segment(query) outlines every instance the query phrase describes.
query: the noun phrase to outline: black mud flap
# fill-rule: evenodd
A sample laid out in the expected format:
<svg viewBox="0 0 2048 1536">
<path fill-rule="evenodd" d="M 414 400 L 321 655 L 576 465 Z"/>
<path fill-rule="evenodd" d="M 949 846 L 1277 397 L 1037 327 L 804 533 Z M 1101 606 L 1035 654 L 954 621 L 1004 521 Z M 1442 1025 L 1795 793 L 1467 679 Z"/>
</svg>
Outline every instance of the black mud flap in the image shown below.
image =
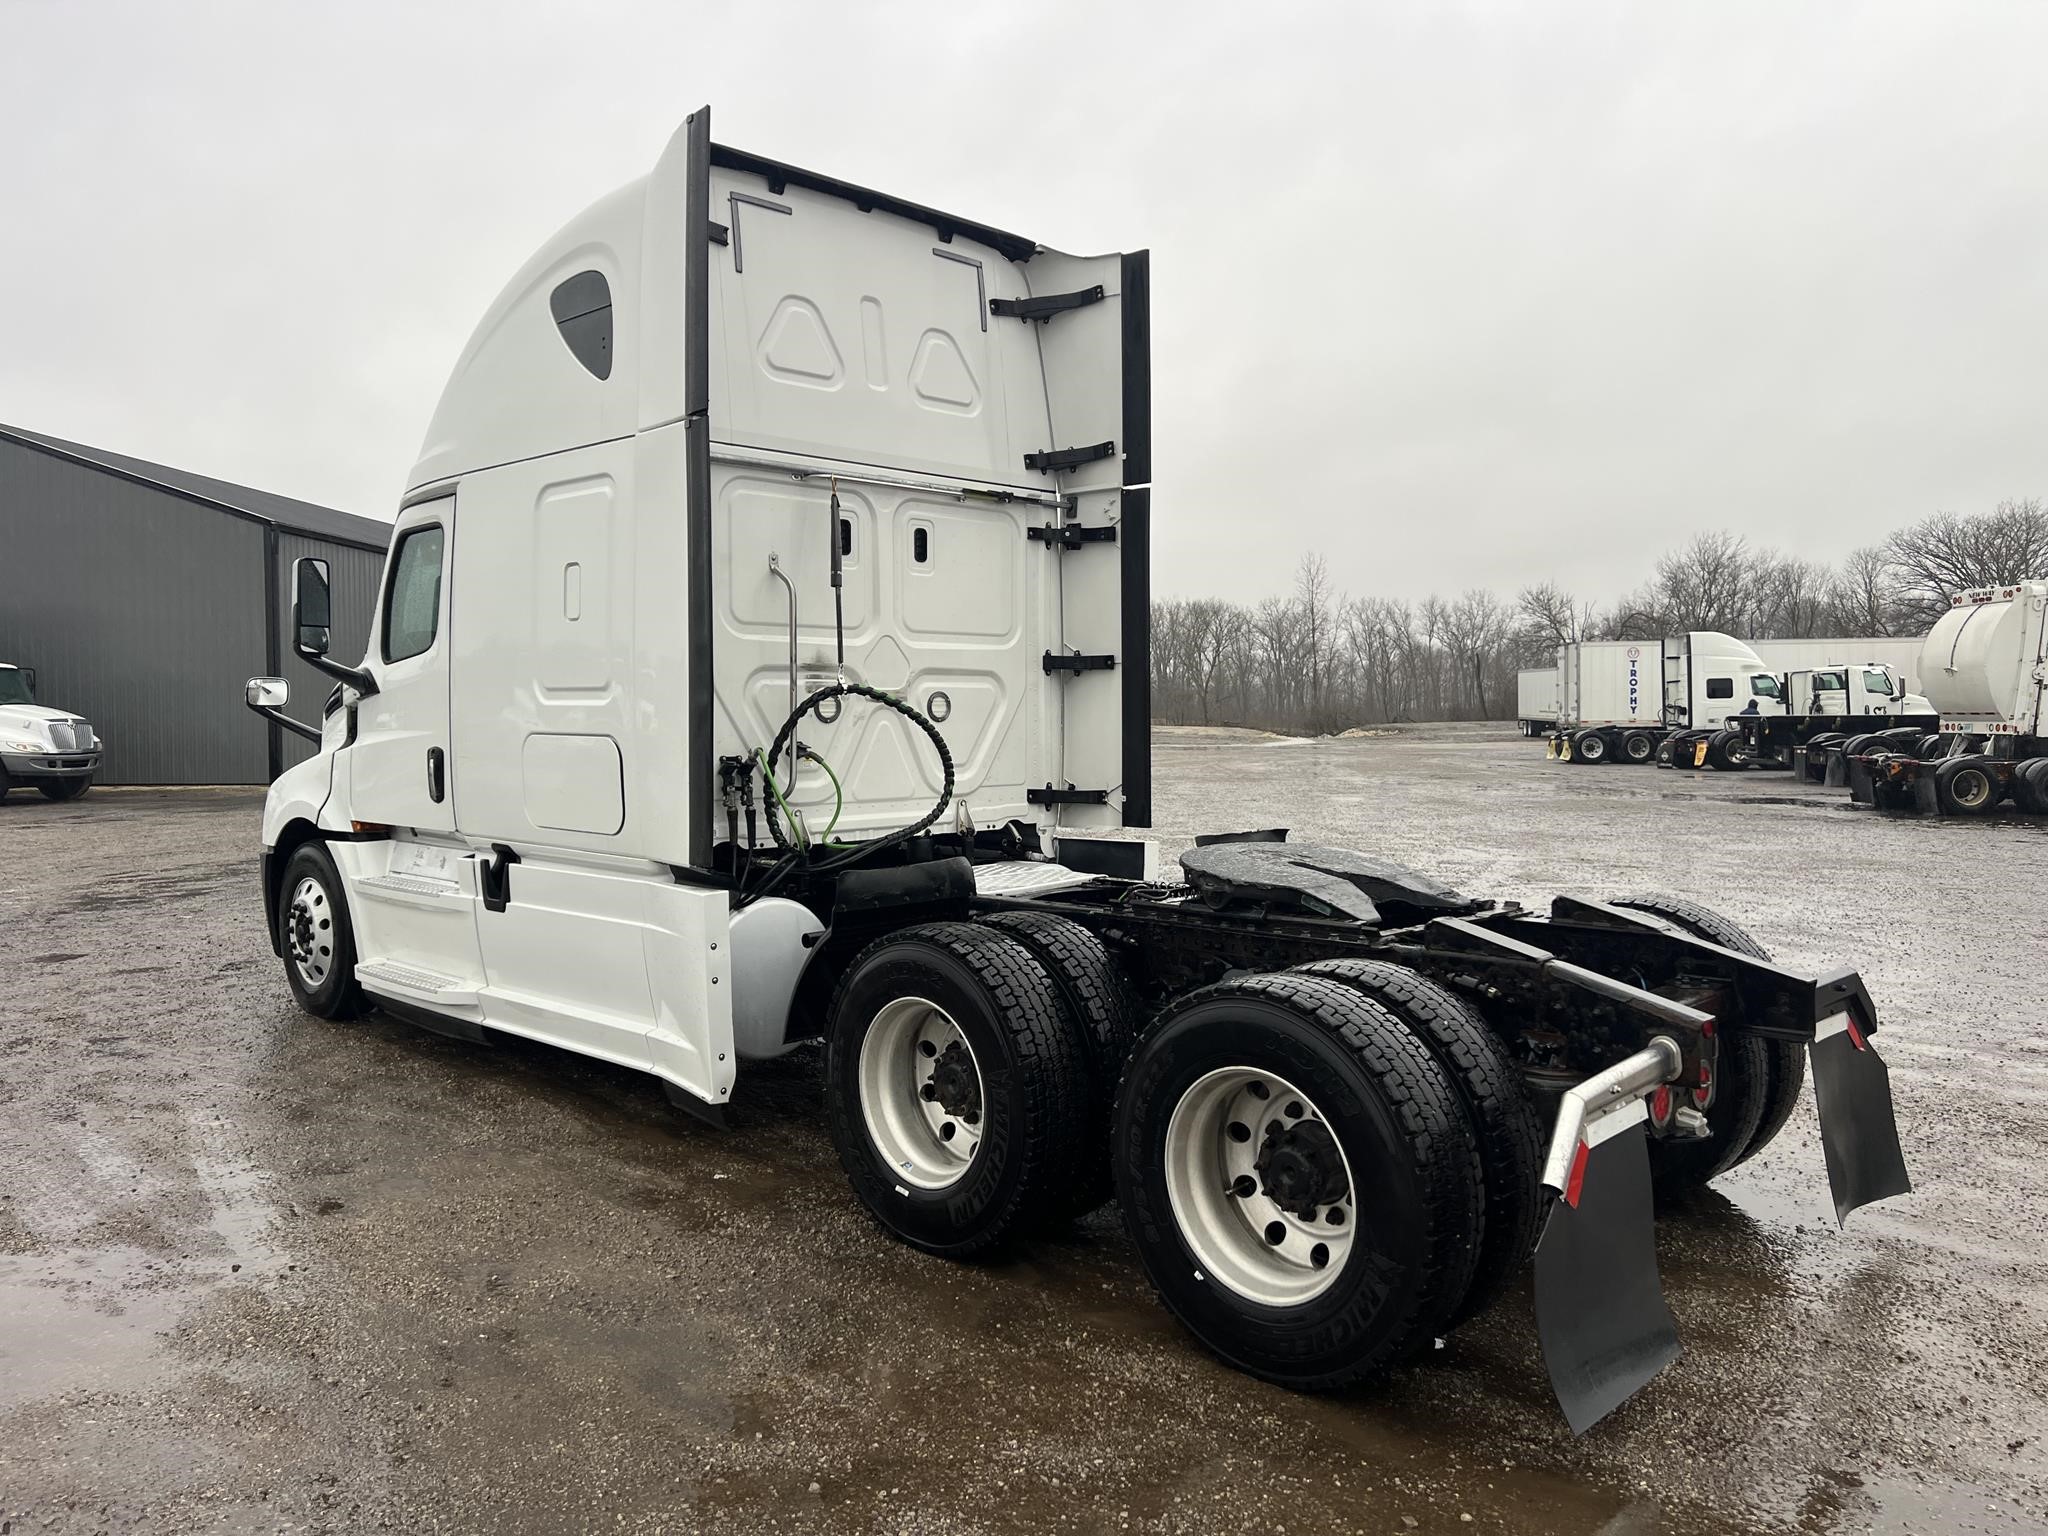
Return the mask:
<svg viewBox="0 0 2048 1536">
<path fill-rule="evenodd" d="M 1847 781 L 1853 803 L 1871 805 L 1876 803 L 1873 772 L 1868 762 L 1862 759 L 1849 760 L 1838 754 L 1831 754 L 1831 762 L 1839 757 L 1847 766 Z M 1826 781 L 1830 787 L 1839 787 L 1831 774 Z"/>
<path fill-rule="evenodd" d="M 1815 1040 L 1809 1050 L 1826 1165 L 1839 1224 L 1845 1224 L 1848 1213 L 1864 1205 L 1912 1190 L 1895 1122 L 1887 1068 L 1852 1016 L 1841 1014 L 1842 1027 Z"/>
<path fill-rule="evenodd" d="M 1681 1353 L 1675 1323 L 1663 1297 L 1656 1259 L 1653 1204 L 1645 1129 L 1639 1123 L 1590 1149 L 1581 1148 L 1564 1195 L 1553 1202 L 1535 1259 L 1535 1297 L 1538 1333 L 1554 1391 L 1574 1434 L 1583 1434 L 1652 1379 Z"/>
</svg>

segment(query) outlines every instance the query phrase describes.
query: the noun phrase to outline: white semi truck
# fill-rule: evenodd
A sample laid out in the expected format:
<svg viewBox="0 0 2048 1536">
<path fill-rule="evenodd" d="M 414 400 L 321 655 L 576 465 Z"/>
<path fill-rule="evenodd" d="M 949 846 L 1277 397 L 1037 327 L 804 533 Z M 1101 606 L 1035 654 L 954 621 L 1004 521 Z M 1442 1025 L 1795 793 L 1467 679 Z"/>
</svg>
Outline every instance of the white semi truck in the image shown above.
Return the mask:
<svg viewBox="0 0 2048 1536">
<path fill-rule="evenodd" d="M 1939 718 L 1930 700 L 1907 690 L 1907 679 L 1887 661 L 1795 668 L 1782 676 L 1782 712 L 1738 716 L 1731 724 L 1741 731 L 1747 760 L 1756 765 L 1797 768 L 1816 782 L 1838 771 L 1846 743 L 1860 748 L 1880 734 L 1889 742 L 1930 743 Z"/>
<path fill-rule="evenodd" d="M 1592 641 L 1565 644 L 1559 651 L 1559 717 L 1549 743 L 1549 756 L 1581 763 L 1673 761 L 1673 748 L 1680 740 L 1718 743 L 1700 759 L 1718 768 L 1740 765 L 1730 754 L 1726 721 L 1746 707 L 1779 707 L 1780 681 L 1747 644 L 1722 632 L 1695 631 L 1654 642 Z"/>
<path fill-rule="evenodd" d="M 708 110 L 691 116 L 651 172 L 576 218 L 510 281 L 456 365 L 399 509 L 367 655 L 329 657 L 325 567 L 295 568 L 296 651 L 340 682 L 312 757 L 273 784 L 263 816 L 262 894 L 287 984 L 306 1011 L 336 1019 L 373 1005 L 466 1039 L 521 1034 L 653 1073 L 681 1107 L 715 1119 L 756 1061 L 820 1040 L 826 1117 L 855 1194 L 890 1234 L 953 1258 L 1020 1241 L 1116 1194 L 1137 1251 L 1165 1304 L 1226 1361 L 1289 1387 L 1337 1387 L 1409 1358 L 1509 1289 L 1534 1249 L 1538 1326 L 1560 1400 L 1581 1429 L 1647 1381 L 1677 1350 L 1656 1279 L 1649 1190 L 1695 1186 L 1761 1150 L 1787 1121 L 1811 1062 L 1837 1215 L 1907 1186 L 1868 994 L 1852 970 L 1813 975 L 1775 964 L 1736 926 L 1680 899 L 1557 900 L 1544 912 L 1464 895 L 1365 854 L 1221 834 L 1182 855 L 1180 881 L 1148 878 L 1145 843 L 1109 835 L 1150 822 L 1146 643 L 1151 527 L 1147 256 L 1070 257 L 1008 232 L 711 141 Z M 275 719 L 289 700 L 281 679 L 252 679 L 248 702 Z"/>
<path fill-rule="evenodd" d="M 36 670 L 0 661 L 0 801 L 14 788 L 36 787 L 47 799 L 62 801 L 78 798 L 89 790 L 101 763 L 105 744 L 88 721 L 74 713 L 36 702 Z"/>
<path fill-rule="evenodd" d="M 1555 729 L 1559 713 L 1560 670 L 1557 666 L 1523 670 L 1517 673 L 1517 721 L 1520 732 L 1524 737 L 1545 736 Z"/>
<path fill-rule="evenodd" d="M 1917 744 L 1891 736 L 1843 743 L 1852 797 L 1859 802 L 1952 815 L 1984 815 L 2007 800 L 2019 811 L 2048 814 L 2048 715 L 2044 715 L 2044 694 L 2048 694 L 2048 579 L 1961 592 L 1924 640 L 1919 667 L 1929 701 L 1938 713 L 1938 730 Z"/>
</svg>

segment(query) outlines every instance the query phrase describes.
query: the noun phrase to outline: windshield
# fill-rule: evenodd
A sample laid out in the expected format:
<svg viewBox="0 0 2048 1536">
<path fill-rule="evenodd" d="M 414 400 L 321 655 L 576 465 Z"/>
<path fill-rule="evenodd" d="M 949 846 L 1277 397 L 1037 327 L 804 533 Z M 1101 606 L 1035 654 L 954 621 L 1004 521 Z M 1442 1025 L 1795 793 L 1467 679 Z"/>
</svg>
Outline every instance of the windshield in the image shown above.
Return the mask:
<svg viewBox="0 0 2048 1536">
<path fill-rule="evenodd" d="M 26 675 L 16 667 L 0 668 L 0 705 L 31 704 L 33 700 L 27 685 Z"/>
<path fill-rule="evenodd" d="M 1882 669 L 1865 669 L 1863 676 L 1865 689 L 1870 693 L 1890 697 L 1894 692 L 1890 676 Z"/>
<path fill-rule="evenodd" d="M 1768 698 L 1780 698 L 1780 690 L 1775 676 L 1768 674 L 1754 674 L 1749 678 L 1752 695 Z"/>
</svg>

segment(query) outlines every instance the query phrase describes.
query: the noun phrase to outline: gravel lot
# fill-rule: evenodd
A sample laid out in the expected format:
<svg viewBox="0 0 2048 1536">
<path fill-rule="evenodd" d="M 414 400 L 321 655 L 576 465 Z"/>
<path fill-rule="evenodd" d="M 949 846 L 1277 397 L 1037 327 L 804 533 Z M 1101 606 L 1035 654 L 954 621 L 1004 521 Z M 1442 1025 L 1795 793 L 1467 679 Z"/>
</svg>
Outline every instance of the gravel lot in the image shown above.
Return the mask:
<svg viewBox="0 0 2048 1536">
<path fill-rule="evenodd" d="M 1523 1294 L 1472 1323 L 1428 1364 L 1343 1399 L 1296 1399 L 1214 1365 L 1153 1302 L 1111 1212 L 996 1264 L 952 1267 L 887 1242 L 852 1203 L 821 1124 L 814 1053 L 743 1071 L 736 1127 L 720 1133 L 675 1115 L 649 1080 L 532 1045 L 460 1046 L 382 1016 L 336 1026 L 297 1013 L 265 941 L 255 890 L 259 793 L 101 791 L 68 806 L 17 793 L 0 810 L 0 1530 L 1384 1531 L 1648 1532 L 2039 1531 L 2048 1526 L 2048 1180 L 2048 1033 L 2040 1005 L 2048 874 L 2042 825 L 1885 820 L 1779 774 L 1711 775 L 1555 764 L 1512 734 L 1443 728 L 1320 743 L 1174 730 L 1158 741 L 1160 837 L 1175 850 L 1199 830 L 1268 824 L 1407 861 L 1471 892 L 1541 901 L 1554 891 L 1678 890 L 1729 912 L 1793 965 L 1858 964 L 1876 996 L 1917 1193 L 1834 1228 L 1810 1099 L 1772 1149 L 1660 1227 L 1662 1261 L 1688 1354 L 1617 1417 L 1575 1442 L 1551 1404 Z"/>
</svg>

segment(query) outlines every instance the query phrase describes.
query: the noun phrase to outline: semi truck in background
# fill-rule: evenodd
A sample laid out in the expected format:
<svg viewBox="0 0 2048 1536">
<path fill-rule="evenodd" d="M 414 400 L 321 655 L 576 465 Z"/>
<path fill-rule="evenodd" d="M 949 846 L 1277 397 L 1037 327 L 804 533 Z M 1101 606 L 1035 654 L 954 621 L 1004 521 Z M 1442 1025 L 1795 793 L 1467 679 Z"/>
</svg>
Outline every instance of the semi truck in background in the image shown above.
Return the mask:
<svg viewBox="0 0 2048 1536">
<path fill-rule="evenodd" d="M 1868 637 L 1835 637 L 1811 639 L 1752 639 L 1746 642 L 1770 669 L 1782 675 L 1790 671 L 1837 668 L 1852 664 L 1889 666 L 1902 683 L 1904 693 L 1922 693 L 1918 669 L 1924 635 Z"/>
<path fill-rule="evenodd" d="M 1521 736 L 1530 737 L 1547 735 L 1556 728 L 1559 711 L 1559 667 L 1554 666 L 1545 668 L 1523 669 L 1517 673 L 1517 721 Z"/>
<path fill-rule="evenodd" d="M 1779 708 L 1780 681 L 1748 644 L 1722 632 L 1694 631 L 1661 641 L 1582 641 L 1559 647 L 1558 719 L 1549 740 L 1549 756 L 1580 763 L 1672 761 L 1674 743 L 1699 733 L 1720 743 L 1705 759 L 1714 767 L 1738 767 L 1724 728 L 1728 718 L 1749 706 Z"/>
<path fill-rule="evenodd" d="M 1820 781 L 1835 773 L 1846 743 L 1859 749 L 1877 737 L 1919 745 L 1935 731 L 1939 719 L 1930 700 L 1907 690 L 1905 677 L 1886 661 L 1795 668 L 1782 677 L 1782 713 L 1737 716 L 1731 725 L 1741 732 L 1749 760 L 1758 767 L 1800 768 L 1808 779 Z"/>
<path fill-rule="evenodd" d="M 1132 830 L 1149 826 L 1150 272 L 1145 253 L 1068 257 L 1021 236 L 712 141 L 708 110 L 691 115 L 651 172 L 574 219 L 510 280 L 455 367 L 401 502 L 367 653 L 332 658 L 325 564 L 295 563 L 294 651 L 338 682 L 311 756 L 272 784 L 261 825 L 261 892 L 284 981 L 305 1011 L 339 1019 L 373 1005 L 466 1041 L 523 1035 L 653 1074 L 680 1108 L 718 1122 L 750 1064 L 821 1042 L 824 1119 L 855 1195 L 885 1232 L 932 1256 L 960 1259 L 1058 1227 L 1116 1194 L 1135 1250 L 1167 1308 L 1226 1362 L 1284 1386 L 1332 1390 L 1410 1360 L 1513 1288 L 1533 1253 L 1537 1328 L 1566 1417 L 1583 1430 L 1645 1384 L 1678 1350 L 1656 1275 L 1652 1193 L 1693 1189 L 1759 1152 L 1786 1126 L 1811 1070 L 1836 1214 L 1908 1188 L 1868 991 L 1852 969 L 1813 974 L 1775 963 L 1740 927 L 1681 898 L 1555 899 L 1544 909 L 1466 895 L 1373 856 L 1221 830 L 1182 854 L 1180 881 L 1158 880 Z M 246 701 L 273 720 L 290 701 L 283 679 L 250 679 Z M 1663 668 L 1654 648 L 1636 669 L 1654 716 Z M 1689 644 L 1704 689 L 1727 667 Z"/>
<path fill-rule="evenodd" d="M 1894 737 L 1842 744 L 1841 753 L 1853 799 L 1860 803 L 1949 815 L 1985 815 L 2005 801 L 2027 814 L 2048 814 L 2048 714 L 2044 714 L 2044 695 L 2048 695 L 2048 578 L 1959 593 L 1925 639 L 1919 665 L 1928 698 L 1939 718 L 1933 734 L 1915 743 Z"/>
<path fill-rule="evenodd" d="M 1933 730 L 1932 706 L 1908 690 L 1909 675 L 1879 652 L 1896 657 L 1902 645 L 1920 643 L 1884 639 L 1744 641 L 1723 633 L 1695 631 L 1657 643 L 1616 641 L 1571 643 L 1559 649 L 1558 720 L 1551 734 L 1550 755 L 1578 762 L 1657 762 L 1660 766 L 1740 769 L 1758 762 L 1787 767 L 1803 761 L 1809 742 L 1839 743 L 1858 730 L 1921 723 Z M 1646 684 L 1653 667 L 1662 684 L 1654 693 Z"/>
<path fill-rule="evenodd" d="M 36 670 L 0 660 L 0 801 L 14 788 L 36 787 L 47 799 L 62 801 L 78 798 L 89 790 L 103 756 L 104 743 L 87 720 L 73 713 L 36 702 Z"/>
</svg>

